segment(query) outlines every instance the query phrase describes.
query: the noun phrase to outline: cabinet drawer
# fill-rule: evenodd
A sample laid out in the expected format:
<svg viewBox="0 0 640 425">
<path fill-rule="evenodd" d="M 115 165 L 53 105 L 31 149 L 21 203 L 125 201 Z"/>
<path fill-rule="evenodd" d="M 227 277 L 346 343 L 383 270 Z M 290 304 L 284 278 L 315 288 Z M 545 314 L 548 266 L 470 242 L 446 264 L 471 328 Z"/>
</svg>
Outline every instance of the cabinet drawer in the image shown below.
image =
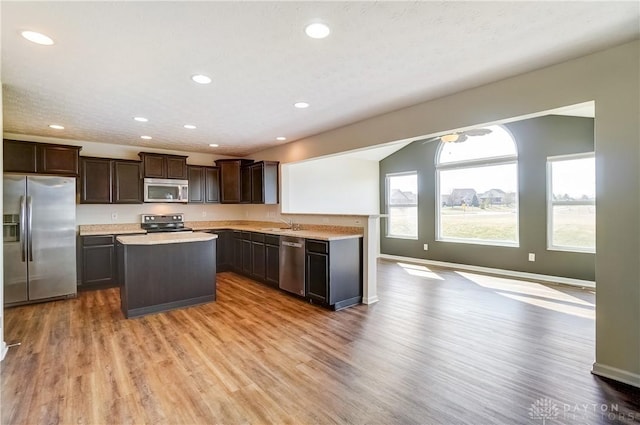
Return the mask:
<svg viewBox="0 0 640 425">
<path fill-rule="evenodd" d="M 251 241 L 251 233 L 249 232 L 244 232 L 243 230 L 242 235 L 242 239 L 246 241 Z"/>
<path fill-rule="evenodd" d="M 265 234 L 261 233 L 252 233 L 251 236 L 251 240 L 255 242 L 259 242 L 264 243 L 265 241 Z"/>
<path fill-rule="evenodd" d="M 114 235 L 101 235 L 99 236 L 83 236 L 82 242 L 83 246 L 102 245 L 114 245 Z"/>
<path fill-rule="evenodd" d="M 280 238 L 279 236 L 269 235 L 265 235 L 265 243 L 269 245 L 274 245 L 279 246 L 280 242 Z"/>
<path fill-rule="evenodd" d="M 306 249 L 308 252 L 325 253 L 325 254 L 329 252 L 329 245 L 327 241 L 310 240 L 306 240 Z"/>
</svg>

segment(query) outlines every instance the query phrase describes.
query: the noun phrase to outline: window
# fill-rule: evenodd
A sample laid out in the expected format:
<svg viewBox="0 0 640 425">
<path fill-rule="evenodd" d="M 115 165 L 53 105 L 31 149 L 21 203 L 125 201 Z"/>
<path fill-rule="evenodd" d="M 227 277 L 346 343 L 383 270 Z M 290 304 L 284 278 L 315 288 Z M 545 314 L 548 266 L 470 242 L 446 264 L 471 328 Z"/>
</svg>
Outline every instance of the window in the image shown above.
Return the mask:
<svg viewBox="0 0 640 425">
<path fill-rule="evenodd" d="M 595 220 L 596 216 L 595 197 L 595 158 L 593 153 L 548 158 L 547 162 L 548 200 L 548 234 L 547 241 L 549 249 L 558 250 L 584 252 L 595 252 Z"/>
<path fill-rule="evenodd" d="M 386 208 L 388 216 L 387 225 L 387 237 L 405 238 L 418 239 L 417 218 L 417 172 L 410 172 L 408 173 L 388 174 L 386 177 Z"/>
<path fill-rule="evenodd" d="M 437 174 L 437 239 L 445 241 L 510 246 L 518 246 L 518 191 L 517 149 L 514 140 L 508 131 L 500 126 L 485 127 L 490 133 L 483 135 L 468 135 L 462 138 L 462 142 L 441 142 L 436 164 Z"/>
</svg>

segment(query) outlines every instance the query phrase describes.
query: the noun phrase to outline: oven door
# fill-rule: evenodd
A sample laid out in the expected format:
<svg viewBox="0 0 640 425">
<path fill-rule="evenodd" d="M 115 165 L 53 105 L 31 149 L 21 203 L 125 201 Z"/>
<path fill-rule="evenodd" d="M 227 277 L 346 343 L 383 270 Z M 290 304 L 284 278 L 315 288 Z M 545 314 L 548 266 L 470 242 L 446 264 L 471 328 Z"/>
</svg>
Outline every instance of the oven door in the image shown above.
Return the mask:
<svg viewBox="0 0 640 425">
<path fill-rule="evenodd" d="M 154 179 L 146 178 L 144 181 L 144 202 L 175 202 L 184 203 L 188 202 L 188 180 L 158 179 Z"/>
</svg>

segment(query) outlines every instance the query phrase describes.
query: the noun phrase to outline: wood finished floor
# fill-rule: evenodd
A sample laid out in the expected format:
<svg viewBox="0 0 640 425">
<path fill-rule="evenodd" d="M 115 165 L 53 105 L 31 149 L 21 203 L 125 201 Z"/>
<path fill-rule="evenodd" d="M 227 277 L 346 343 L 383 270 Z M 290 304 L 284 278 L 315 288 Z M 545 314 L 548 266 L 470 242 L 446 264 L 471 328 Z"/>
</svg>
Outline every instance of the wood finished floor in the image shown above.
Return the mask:
<svg viewBox="0 0 640 425">
<path fill-rule="evenodd" d="M 230 272 L 218 274 L 218 300 L 214 303 L 126 321 L 119 309 L 119 292 L 115 289 L 81 292 L 79 298 L 5 310 L 6 343 L 21 342 L 22 346 L 11 348 L 2 366 L 2 424 L 432 424 L 542 424 L 542 416 L 532 417 L 532 402 L 548 399 L 558 410 L 546 414 L 546 424 L 640 423 L 640 391 L 590 375 L 594 352 L 593 293 L 584 290 L 517 281 L 414 265 L 378 263 L 379 303 L 332 313 Z M 600 414 L 602 406 L 617 410 L 610 416 Z"/>
</svg>

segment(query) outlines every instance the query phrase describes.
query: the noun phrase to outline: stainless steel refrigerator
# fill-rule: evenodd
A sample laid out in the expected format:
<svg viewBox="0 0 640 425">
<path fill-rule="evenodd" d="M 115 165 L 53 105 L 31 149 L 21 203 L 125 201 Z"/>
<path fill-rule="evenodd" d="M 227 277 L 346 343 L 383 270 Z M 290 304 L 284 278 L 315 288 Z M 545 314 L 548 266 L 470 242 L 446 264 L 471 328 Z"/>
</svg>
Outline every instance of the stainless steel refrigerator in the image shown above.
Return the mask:
<svg viewBox="0 0 640 425">
<path fill-rule="evenodd" d="M 76 272 L 75 185 L 75 179 L 70 177 L 30 176 L 8 174 L 4 174 L 3 213 L 4 271 L 4 305 L 15 305 L 55 298 L 75 296 L 77 291 Z"/>
</svg>

